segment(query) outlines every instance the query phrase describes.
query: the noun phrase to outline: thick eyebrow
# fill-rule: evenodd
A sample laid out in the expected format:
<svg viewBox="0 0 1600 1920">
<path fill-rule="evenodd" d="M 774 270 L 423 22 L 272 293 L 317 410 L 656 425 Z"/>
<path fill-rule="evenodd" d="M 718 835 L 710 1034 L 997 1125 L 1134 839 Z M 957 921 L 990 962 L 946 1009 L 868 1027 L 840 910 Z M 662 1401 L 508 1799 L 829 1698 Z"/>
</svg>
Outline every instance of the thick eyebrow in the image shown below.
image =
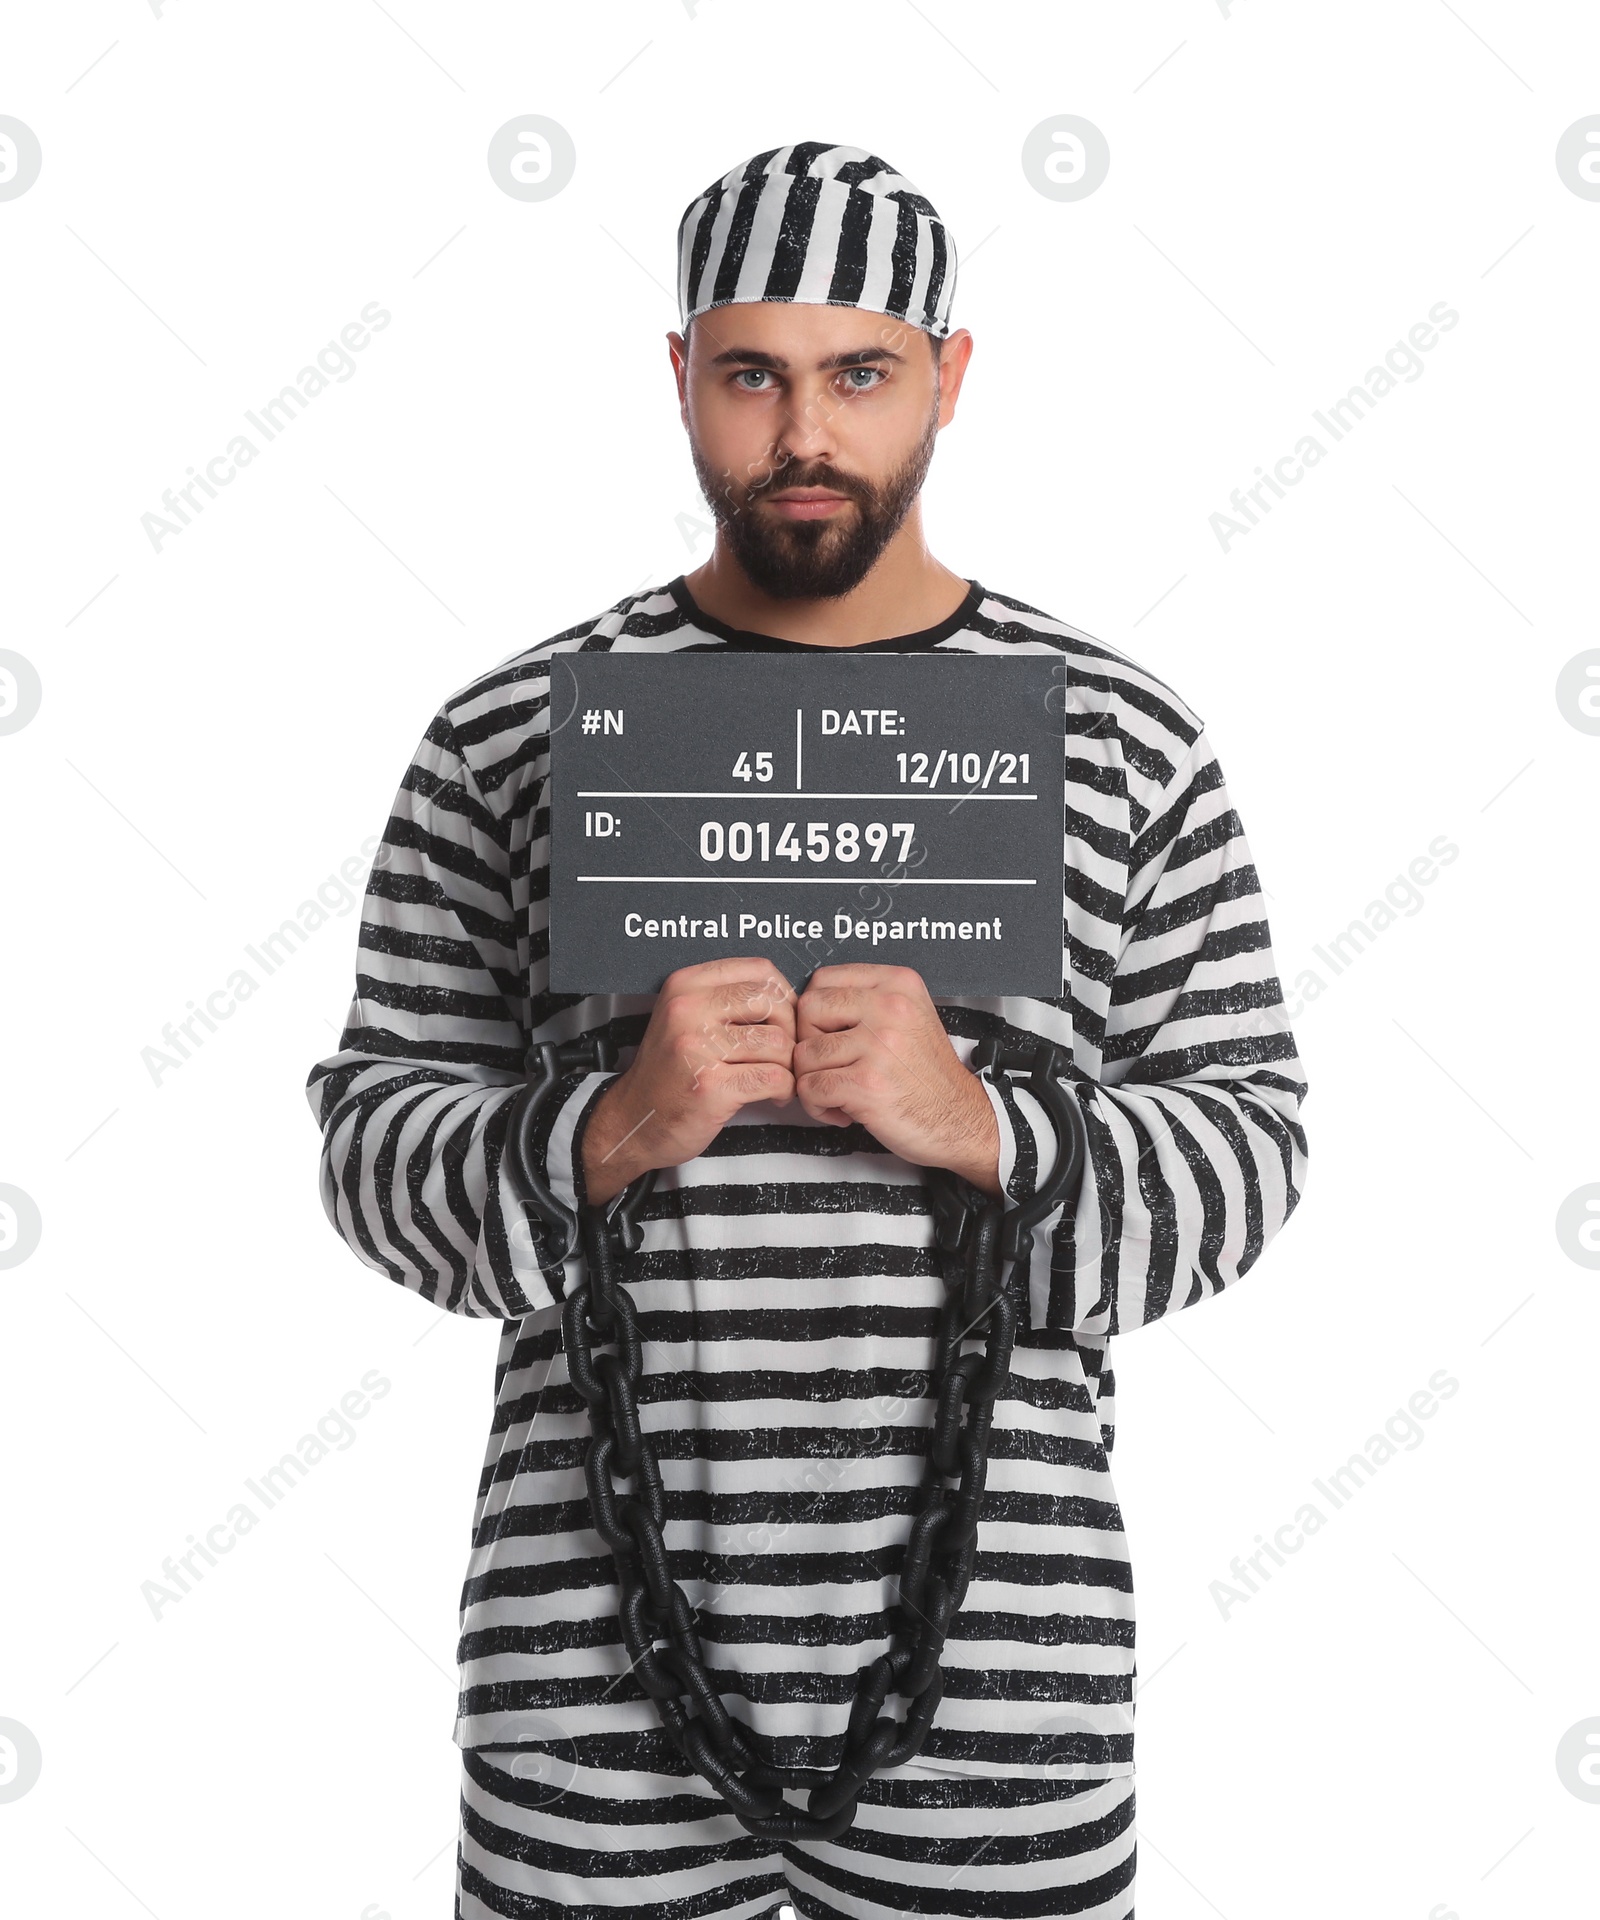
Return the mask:
<svg viewBox="0 0 1600 1920">
<path fill-rule="evenodd" d="M 744 347 L 732 347 L 712 356 L 706 364 L 712 367 L 731 365 L 762 368 L 775 371 L 789 371 L 790 363 L 782 357 L 763 350 Z M 904 364 L 904 356 L 886 348 L 867 349 L 863 348 L 833 354 L 816 363 L 817 371 L 832 371 L 882 360 Z"/>
</svg>

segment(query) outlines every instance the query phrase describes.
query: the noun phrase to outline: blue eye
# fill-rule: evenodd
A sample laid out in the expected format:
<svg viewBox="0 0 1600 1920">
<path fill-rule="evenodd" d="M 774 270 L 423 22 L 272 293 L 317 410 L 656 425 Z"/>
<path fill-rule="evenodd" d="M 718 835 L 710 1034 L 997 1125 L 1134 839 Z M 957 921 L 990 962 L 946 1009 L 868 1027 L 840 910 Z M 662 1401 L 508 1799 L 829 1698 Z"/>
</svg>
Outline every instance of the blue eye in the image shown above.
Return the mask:
<svg viewBox="0 0 1600 1920">
<path fill-rule="evenodd" d="M 842 369 L 840 376 L 857 392 L 871 391 L 889 377 L 885 368 L 862 365 Z M 739 369 L 733 377 L 736 383 L 745 383 L 745 390 L 751 392 L 763 392 L 766 388 L 749 383 L 766 380 L 771 377 L 771 370 L 759 368 Z M 869 378 L 859 382 L 853 379 L 857 375 L 865 375 Z"/>
</svg>

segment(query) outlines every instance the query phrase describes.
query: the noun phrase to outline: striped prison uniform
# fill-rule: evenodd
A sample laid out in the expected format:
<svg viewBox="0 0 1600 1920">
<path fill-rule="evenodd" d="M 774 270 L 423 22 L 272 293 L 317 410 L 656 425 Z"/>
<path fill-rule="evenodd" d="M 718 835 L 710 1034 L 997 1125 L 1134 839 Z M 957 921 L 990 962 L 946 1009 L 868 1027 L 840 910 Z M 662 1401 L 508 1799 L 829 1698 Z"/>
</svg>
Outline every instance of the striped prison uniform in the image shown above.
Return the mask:
<svg viewBox="0 0 1600 1920">
<path fill-rule="evenodd" d="M 1036 1916 L 1074 1915 L 1086 1920 L 1133 1920 L 1136 1853 L 1134 1776 L 1121 1773 L 1106 1779 L 875 1775 L 865 1785 L 851 1826 L 834 1841 L 770 1842 L 747 1832 L 698 1774 L 667 1748 L 657 1761 L 620 1767 L 586 1766 L 563 1751 L 468 1749 L 463 1758 L 455 1920 L 555 1920 L 555 1916 L 626 1916 L 626 1920 L 761 1920 L 787 1903 L 802 1920 L 883 1920 L 908 1914 L 935 1920 L 1035 1920 Z"/>
<path fill-rule="evenodd" d="M 1208 1299 L 1250 1268 L 1296 1204 L 1304 1181 L 1303 1075 L 1288 1025 L 1252 857 L 1200 719 L 1151 672 L 1042 612 L 973 583 L 951 617 L 859 651 L 1059 654 L 1067 688 L 1061 993 L 1053 998 L 937 996 L 943 1022 L 963 1060 L 983 1035 L 1045 1036 L 1065 1050 L 1091 1153 L 1078 1200 L 1040 1223 L 1007 1389 L 996 1403 L 975 1570 L 943 1654 L 944 1694 L 909 1779 L 998 1774 L 1096 1781 L 1133 1772 L 1135 1637 L 1129 1552 L 1109 1466 L 1115 1423 L 1111 1339 Z M 633 1768 L 660 1751 L 657 1709 L 629 1671 L 611 1554 L 591 1525 L 582 1467 L 588 1414 L 566 1371 L 559 1310 L 579 1267 L 541 1227 L 531 1233 L 501 1160 L 507 1119 L 530 1042 L 609 1033 L 625 1067 L 648 1022 L 650 996 L 556 995 L 547 990 L 548 704 L 552 658 L 566 651 L 812 650 L 729 627 L 698 608 L 682 576 L 504 660 L 443 703 L 402 779 L 365 895 L 354 996 L 338 1050 L 311 1069 L 306 1092 L 322 1131 L 321 1192 L 331 1222 L 360 1260 L 448 1312 L 501 1321 L 493 1412 L 460 1608 L 458 1746 L 560 1748 L 596 1768 Z M 859 1670 L 888 1647 L 931 1420 L 930 1370 L 943 1290 L 921 1174 L 861 1129 L 816 1125 L 794 1104 L 746 1106 L 699 1158 L 659 1175 L 626 1276 L 644 1340 L 639 1410 L 665 1477 L 665 1543 L 726 1705 L 779 1765 L 837 1766 Z M 1054 1161 L 1054 1132 L 1032 1096 L 1010 1089 L 995 1100 L 1008 1197 L 1025 1199 Z M 610 1076 L 574 1073 L 558 1086 L 535 1145 L 542 1172 L 570 1204 L 582 1122 Z"/>
</svg>

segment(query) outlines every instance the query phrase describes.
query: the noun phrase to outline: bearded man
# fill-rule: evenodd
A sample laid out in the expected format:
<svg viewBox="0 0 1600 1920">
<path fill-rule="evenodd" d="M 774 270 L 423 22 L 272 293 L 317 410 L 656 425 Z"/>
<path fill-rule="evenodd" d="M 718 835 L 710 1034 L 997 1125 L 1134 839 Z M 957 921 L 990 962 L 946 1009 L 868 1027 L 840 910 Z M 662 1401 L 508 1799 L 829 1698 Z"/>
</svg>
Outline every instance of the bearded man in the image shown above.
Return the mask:
<svg viewBox="0 0 1600 1920">
<path fill-rule="evenodd" d="M 690 203 L 677 234 L 682 330 L 667 335 L 680 411 L 717 534 L 706 563 L 500 661 L 441 703 L 399 788 L 365 897 L 355 991 L 339 1050 L 310 1072 L 328 1217 L 360 1260 L 447 1312 L 501 1322 L 491 1427 L 462 1602 L 456 1741 L 464 1752 L 457 1915 L 761 1916 L 788 1902 L 804 1917 L 1133 1914 L 1135 1615 L 1129 1555 L 1109 1465 L 1115 1422 L 1110 1340 L 1208 1299 L 1248 1270 L 1298 1202 L 1305 1176 L 1304 1077 L 1285 1015 L 1256 870 L 1201 718 L 1173 689 L 1126 655 L 932 557 L 918 500 L 939 430 L 953 419 L 974 343 L 950 326 L 955 250 L 932 205 L 885 161 L 861 149 L 806 141 L 756 154 Z M 732 953 L 672 972 L 654 995 L 552 993 L 549 984 L 551 670 L 567 653 L 595 652 L 1047 656 L 1060 665 L 1065 700 L 1060 989 L 1044 997 L 933 994 L 908 966 L 824 963 L 795 991 L 770 952 Z M 885 1651 L 933 1409 L 930 1364 L 943 1287 L 924 1173 L 942 1169 L 1009 1210 L 1040 1194 L 1066 1145 L 1028 1089 L 969 1070 L 980 1042 L 1052 1042 L 1087 1145 L 1078 1190 L 1037 1225 L 1007 1382 L 995 1402 L 973 1574 L 943 1649 L 943 1692 L 919 1753 L 865 1781 L 851 1826 L 833 1839 L 767 1839 L 747 1828 L 669 1739 L 623 1645 L 613 1559 L 593 1524 L 582 1465 L 589 1426 L 563 1350 L 562 1310 L 583 1258 L 523 1203 L 506 1146 L 531 1047 L 601 1035 L 619 1049 L 611 1068 L 575 1067 L 550 1093 L 531 1144 L 535 1174 L 567 1208 L 600 1207 L 652 1172 L 639 1245 L 621 1272 L 643 1337 L 638 1417 L 660 1463 L 666 1555 L 690 1602 L 715 1692 L 752 1747 L 780 1767 L 837 1767 L 859 1671 Z"/>
</svg>

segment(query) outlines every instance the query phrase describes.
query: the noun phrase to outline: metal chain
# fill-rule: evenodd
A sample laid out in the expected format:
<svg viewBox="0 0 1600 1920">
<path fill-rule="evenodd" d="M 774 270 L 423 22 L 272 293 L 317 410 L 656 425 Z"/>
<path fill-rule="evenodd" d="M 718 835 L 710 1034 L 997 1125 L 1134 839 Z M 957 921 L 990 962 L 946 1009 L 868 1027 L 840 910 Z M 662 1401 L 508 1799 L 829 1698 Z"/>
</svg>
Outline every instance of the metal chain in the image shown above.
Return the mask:
<svg viewBox="0 0 1600 1920">
<path fill-rule="evenodd" d="M 749 1731 L 730 1715 L 705 1664 L 693 1608 L 670 1573 L 663 1537 L 665 1505 L 660 1467 L 640 1422 L 636 1396 L 643 1352 L 633 1302 L 619 1280 L 619 1265 L 643 1240 L 638 1214 L 655 1178 L 646 1172 L 603 1207 L 564 1208 L 538 1174 L 532 1145 L 537 1117 L 565 1073 L 614 1070 L 618 1053 L 608 1037 L 535 1045 L 507 1134 L 508 1173 L 522 1200 L 563 1237 L 563 1265 L 581 1242 L 584 1272 L 566 1294 L 561 1323 L 570 1379 L 587 1405 L 591 1434 L 583 1459 L 593 1524 L 614 1555 L 620 1594 L 619 1619 L 634 1671 L 673 1743 L 751 1832 L 773 1839 L 834 1839 L 852 1824 L 862 1788 L 875 1771 L 904 1764 L 920 1750 L 942 1696 L 941 1653 L 973 1571 L 994 1403 L 1006 1386 L 1019 1312 L 1025 1312 L 1032 1228 L 1079 1189 L 1088 1152 L 1082 1115 L 1062 1084 L 1064 1056 L 1047 1040 L 979 1042 L 971 1065 L 982 1075 L 1023 1072 L 1055 1125 L 1059 1148 L 1050 1178 L 1029 1202 L 1010 1211 L 945 1169 L 925 1168 L 946 1294 L 936 1341 L 933 1419 L 920 1494 L 899 1581 L 898 1614 L 889 1649 L 861 1670 L 837 1769 L 774 1766 L 755 1751 Z M 891 1686 L 908 1702 L 903 1720 L 882 1712 Z M 782 1789 L 810 1789 L 806 1812 L 787 1804 Z M 981 1350 L 962 1351 L 974 1335 L 985 1341 Z M 595 1341 L 615 1349 L 596 1355 Z"/>
</svg>

